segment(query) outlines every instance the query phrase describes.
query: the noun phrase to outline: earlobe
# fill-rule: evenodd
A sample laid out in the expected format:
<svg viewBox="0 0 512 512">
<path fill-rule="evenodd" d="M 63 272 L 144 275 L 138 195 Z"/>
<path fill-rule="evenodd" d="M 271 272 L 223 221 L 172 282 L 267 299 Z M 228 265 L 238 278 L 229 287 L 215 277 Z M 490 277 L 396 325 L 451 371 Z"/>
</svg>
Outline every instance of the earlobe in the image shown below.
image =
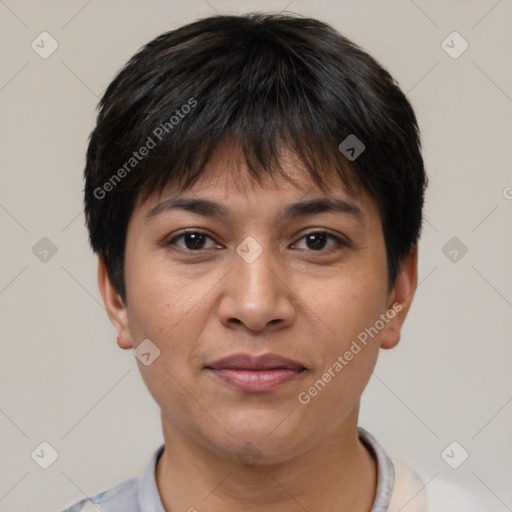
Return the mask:
<svg viewBox="0 0 512 512">
<path fill-rule="evenodd" d="M 117 290 L 113 285 L 107 271 L 106 266 L 102 258 L 98 258 L 98 285 L 110 320 L 114 326 L 117 332 L 117 342 L 120 348 L 127 349 L 133 348 L 133 341 L 130 334 L 128 323 L 127 309 L 120 295 Z"/>
<path fill-rule="evenodd" d="M 406 257 L 402 263 L 400 272 L 389 295 L 388 308 L 386 316 L 389 320 L 382 333 L 380 344 L 380 348 L 389 349 L 395 347 L 400 340 L 401 329 L 411 305 L 417 286 L 417 273 L 418 251 L 415 246 Z"/>
</svg>

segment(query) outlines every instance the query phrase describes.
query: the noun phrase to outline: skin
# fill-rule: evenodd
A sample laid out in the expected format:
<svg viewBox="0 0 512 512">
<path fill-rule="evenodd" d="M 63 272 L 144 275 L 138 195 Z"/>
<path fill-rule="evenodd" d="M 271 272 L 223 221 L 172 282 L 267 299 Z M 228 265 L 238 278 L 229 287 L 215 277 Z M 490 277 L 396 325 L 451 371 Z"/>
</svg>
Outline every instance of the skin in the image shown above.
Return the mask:
<svg viewBox="0 0 512 512">
<path fill-rule="evenodd" d="M 210 159 L 204 176 L 181 196 L 208 199 L 231 209 L 232 215 L 225 218 L 208 217 L 184 210 L 165 210 L 148 218 L 148 213 L 179 190 L 170 186 L 136 206 L 128 226 L 125 262 L 126 306 L 111 283 L 102 260 L 98 268 L 99 286 L 110 318 L 116 328 L 120 348 L 132 349 L 148 338 L 160 349 L 160 355 L 148 367 L 136 360 L 149 391 L 160 406 L 165 449 L 156 469 L 157 484 L 165 511 L 324 511 L 369 512 L 376 488 L 376 463 L 356 435 L 360 396 L 372 373 L 380 348 L 389 349 L 399 343 L 401 327 L 409 309 L 417 283 L 417 250 L 411 250 L 392 289 L 388 290 L 386 252 L 379 213 L 373 200 L 363 192 L 351 197 L 338 182 L 328 194 L 356 205 L 362 216 L 329 211 L 280 221 L 279 212 L 287 204 L 327 195 L 313 184 L 303 167 L 286 151 L 280 163 L 296 184 L 279 179 L 259 185 L 243 179 L 245 168 L 230 145 L 222 144 Z M 248 393 L 227 386 L 204 368 L 221 357 L 240 352 L 258 355 L 273 353 L 299 361 L 307 370 L 272 392 Z M 299 393 L 308 390 L 366 328 L 397 302 L 402 308 L 307 405 L 298 401 Z M 250 264 L 236 253 L 236 248 L 246 237 L 254 237 L 264 252 Z M 260 459 L 248 465 L 236 455 L 247 442 L 255 446 Z M 348 246 L 320 236 L 318 249 L 304 235 L 325 231 L 345 241 Z M 168 244 L 186 228 L 207 233 L 199 243 L 184 237 Z"/>
</svg>

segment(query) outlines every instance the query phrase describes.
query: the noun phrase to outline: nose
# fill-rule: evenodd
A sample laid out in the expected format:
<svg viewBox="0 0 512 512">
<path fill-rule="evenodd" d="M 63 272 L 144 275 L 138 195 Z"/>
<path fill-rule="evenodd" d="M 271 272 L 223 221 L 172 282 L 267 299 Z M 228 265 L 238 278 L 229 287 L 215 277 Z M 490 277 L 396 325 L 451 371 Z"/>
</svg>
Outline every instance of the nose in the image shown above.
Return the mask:
<svg viewBox="0 0 512 512">
<path fill-rule="evenodd" d="M 224 287 L 218 310 L 220 321 L 227 327 L 234 328 L 236 327 L 260 333 L 283 328 L 293 323 L 296 313 L 294 293 L 289 286 L 290 278 L 288 271 L 283 266 L 278 264 L 270 249 L 265 249 L 255 260 L 245 259 L 237 254 L 234 259 L 234 265 L 232 269 L 225 277 L 223 281 Z"/>
</svg>

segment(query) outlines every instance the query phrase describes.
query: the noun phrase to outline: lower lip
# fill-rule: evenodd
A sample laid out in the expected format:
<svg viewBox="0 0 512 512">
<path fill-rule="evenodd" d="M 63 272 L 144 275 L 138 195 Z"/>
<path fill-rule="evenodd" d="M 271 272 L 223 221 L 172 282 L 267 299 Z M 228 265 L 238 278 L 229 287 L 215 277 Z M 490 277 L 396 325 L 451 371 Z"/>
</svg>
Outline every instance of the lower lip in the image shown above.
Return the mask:
<svg viewBox="0 0 512 512">
<path fill-rule="evenodd" d="M 221 369 L 209 369 L 209 371 L 222 381 L 239 390 L 247 392 L 261 392 L 272 391 L 293 380 L 303 373 L 303 370 L 298 370 L 279 368 L 280 369 L 264 370 Z"/>
</svg>

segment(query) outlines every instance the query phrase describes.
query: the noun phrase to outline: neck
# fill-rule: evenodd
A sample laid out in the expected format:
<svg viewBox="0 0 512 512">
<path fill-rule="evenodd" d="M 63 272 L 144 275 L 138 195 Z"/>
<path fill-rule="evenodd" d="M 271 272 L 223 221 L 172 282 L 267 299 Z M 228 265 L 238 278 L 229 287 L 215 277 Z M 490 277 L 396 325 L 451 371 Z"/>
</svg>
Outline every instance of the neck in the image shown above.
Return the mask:
<svg viewBox="0 0 512 512">
<path fill-rule="evenodd" d="M 336 434 L 307 450 L 284 461 L 269 464 L 265 464 L 263 459 L 251 466 L 244 463 L 231 454 L 220 455 L 189 437 L 162 416 L 165 449 L 157 465 L 156 474 L 157 485 L 164 508 L 168 512 L 183 510 L 190 511 L 224 512 L 228 509 L 239 510 L 286 512 L 306 510 L 370 512 L 374 499 L 376 486 L 376 462 L 358 438 L 357 429 L 357 410 L 353 416 L 348 418 Z"/>
</svg>

